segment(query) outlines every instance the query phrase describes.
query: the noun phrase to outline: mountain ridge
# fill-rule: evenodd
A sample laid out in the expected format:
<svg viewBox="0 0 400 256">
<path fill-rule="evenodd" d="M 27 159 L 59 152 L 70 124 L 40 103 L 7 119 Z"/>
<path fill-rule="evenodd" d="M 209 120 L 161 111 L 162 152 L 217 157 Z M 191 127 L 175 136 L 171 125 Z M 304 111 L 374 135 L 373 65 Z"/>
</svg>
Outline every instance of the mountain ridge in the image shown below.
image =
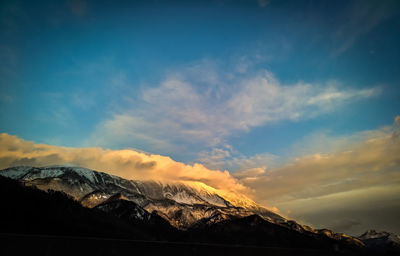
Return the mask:
<svg viewBox="0 0 400 256">
<path fill-rule="evenodd" d="M 257 204 L 246 196 L 237 194 L 230 194 L 216 189 L 199 182 L 189 181 L 178 182 L 176 181 L 171 182 L 127 180 L 117 176 L 80 167 L 51 166 L 39 167 L 20 166 L 8 168 L 1 171 L 1 175 L 19 180 L 26 185 L 35 186 L 41 189 L 46 190 L 51 189 L 65 192 L 84 205 L 88 207 L 94 207 L 107 199 L 117 193 L 124 195 L 127 199 L 136 203 L 150 212 L 155 210 L 164 214 L 168 221 L 176 227 L 184 229 L 193 224 L 201 218 L 208 217 L 212 210 L 217 208 L 224 211 L 229 214 L 236 210 L 235 215 L 246 216 L 255 213 L 261 215 L 271 221 L 278 223 L 284 221 L 282 217 Z M 177 211 L 183 211 L 186 218 L 182 223 L 174 216 Z M 193 207 L 189 212 L 187 206 Z M 223 197 L 228 197 L 228 201 Z"/>
<path fill-rule="evenodd" d="M 223 254 L 236 255 L 248 255 L 249 246 L 257 246 L 260 255 L 266 255 L 260 252 L 277 252 L 287 255 L 337 255 L 332 254 L 338 243 L 331 238 L 317 239 L 269 222 L 257 215 L 223 221 L 206 226 L 201 226 L 184 231 L 174 228 L 154 212 L 150 214 L 133 202 L 125 200 L 117 195 L 101 205 L 106 209 L 90 208 L 84 207 L 71 197 L 61 192 L 50 190 L 46 192 L 30 186 L 25 186 L 18 181 L 0 176 L 0 197 L 2 204 L 2 211 L 0 211 L 0 233 L 11 251 L 6 255 L 16 255 L 16 249 L 26 249 L 22 255 L 32 254 L 32 249 L 40 255 L 44 252 L 51 252 L 58 255 L 85 254 L 93 254 L 93 250 L 100 246 L 102 250 L 97 250 L 99 255 L 104 255 L 103 250 L 108 250 L 109 254 L 115 255 L 115 251 L 120 251 L 122 255 L 133 252 L 119 248 L 124 239 L 129 239 L 129 243 L 137 244 L 137 238 L 160 249 L 143 247 L 140 251 L 144 254 L 155 250 L 159 254 L 172 249 L 176 252 L 172 255 L 205 255 L 194 252 L 191 248 L 201 246 L 207 255 L 219 255 Z M 350 250 L 354 252 L 354 248 L 340 242 L 340 250 L 344 252 Z M 90 246 L 83 241 L 90 241 L 84 237 L 95 238 L 100 238 L 104 240 L 94 239 Z M 215 253 L 215 246 L 221 247 L 220 253 Z M 61 243 L 54 245 L 54 239 L 59 239 Z M 161 243 L 148 243 L 150 241 L 160 241 Z M 108 242 L 102 238 L 111 239 L 112 243 Z M 73 250 L 64 251 L 74 245 Z M 109 245 L 114 249 L 109 251 Z M 75 238 L 81 239 L 79 243 Z M 275 235 L 280 235 L 278 240 Z M 133 249 L 137 254 L 137 248 Z"/>
<path fill-rule="evenodd" d="M 321 239 L 325 237 L 346 244 L 360 248 L 364 246 L 363 240 L 325 229 L 315 229 L 299 224 L 292 220 L 288 220 L 260 206 L 250 199 L 244 196 L 236 195 L 230 197 L 234 199 L 238 198 L 239 203 L 235 205 L 221 195 L 218 190 L 201 183 L 192 181 L 167 183 L 152 181 L 141 181 L 127 180 L 117 176 L 80 167 L 60 166 L 34 167 L 24 166 L 12 167 L 0 171 L 0 175 L 17 180 L 27 186 L 33 186 L 46 191 L 51 190 L 62 191 L 81 203 L 84 207 L 99 209 L 130 220 L 138 219 L 139 221 L 161 218 L 174 227 L 183 230 L 207 230 L 207 227 L 215 227 L 216 224 L 256 215 L 268 222 L 286 229 L 292 230 L 310 237 Z"/>
</svg>

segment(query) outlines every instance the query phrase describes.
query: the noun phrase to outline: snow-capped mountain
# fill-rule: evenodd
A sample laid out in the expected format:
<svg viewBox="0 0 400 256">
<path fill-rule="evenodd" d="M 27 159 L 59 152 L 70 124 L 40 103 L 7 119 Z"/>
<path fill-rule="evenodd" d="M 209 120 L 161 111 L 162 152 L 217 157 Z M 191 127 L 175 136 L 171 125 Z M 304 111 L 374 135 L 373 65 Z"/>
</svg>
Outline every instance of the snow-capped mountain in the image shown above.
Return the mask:
<svg viewBox="0 0 400 256">
<path fill-rule="evenodd" d="M 144 181 L 128 180 L 105 173 L 78 167 L 55 166 L 43 167 L 32 167 L 23 166 L 9 168 L 1 171 L 0 175 L 18 180 L 28 186 L 34 186 L 43 190 L 52 190 L 63 191 L 85 206 L 92 208 L 109 201 L 118 194 L 125 200 L 133 202 L 150 213 L 155 211 L 174 226 L 181 229 L 186 229 L 201 219 L 208 219 L 218 221 L 236 216 L 246 216 L 257 214 L 274 223 L 282 223 L 287 221 L 280 216 L 264 208 L 245 196 L 235 193 L 229 193 L 215 189 L 199 182 L 173 182 L 167 183 L 152 181 Z M 217 219 L 211 217 L 218 215 Z"/>
<path fill-rule="evenodd" d="M 358 237 L 366 246 L 368 248 L 372 250 L 383 252 L 398 253 L 400 254 L 400 236 L 389 232 L 379 232 L 375 230 L 369 230 L 366 232 Z"/>
<path fill-rule="evenodd" d="M 248 216 L 257 215 L 267 222 L 304 235 L 310 237 L 323 237 L 360 247 L 365 246 L 359 239 L 325 229 L 319 230 L 300 224 L 292 220 L 288 220 L 259 205 L 244 195 L 232 192 L 228 193 L 211 187 L 199 182 L 188 181 L 182 182 L 169 182 L 128 180 L 105 173 L 84 168 L 61 166 L 37 167 L 20 166 L 8 168 L 0 171 L 0 175 L 17 180 L 28 186 L 34 186 L 42 190 L 52 190 L 61 191 L 72 197 L 86 207 L 98 209 L 129 220 L 154 221 L 161 222 L 156 218 L 161 217 L 175 227 L 182 230 L 206 227 L 225 221 L 233 220 Z"/>
<path fill-rule="evenodd" d="M 395 243 L 399 243 L 400 245 L 400 236 L 392 233 L 383 231 L 384 232 L 379 232 L 375 230 L 369 230 L 360 236 L 358 237 L 363 240 L 374 239 L 383 239 L 394 242 Z"/>
</svg>

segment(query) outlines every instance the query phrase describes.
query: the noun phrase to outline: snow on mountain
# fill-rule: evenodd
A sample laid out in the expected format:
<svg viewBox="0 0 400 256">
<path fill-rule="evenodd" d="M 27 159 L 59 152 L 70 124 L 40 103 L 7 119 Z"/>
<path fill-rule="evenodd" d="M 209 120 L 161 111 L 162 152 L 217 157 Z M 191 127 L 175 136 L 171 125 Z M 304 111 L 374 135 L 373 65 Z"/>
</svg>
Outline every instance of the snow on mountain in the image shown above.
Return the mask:
<svg viewBox="0 0 400 256">
<path fill-rule="evenodd" d="M 387 239 L 400 244 L 400 236 L 392 233 L 383 231 L 384 232 L 379 232 L 375 230 L 369 230 L 362 235 L 358 237 L 363 240 L 372 239 Z"/>
<path fill-rule="evenodd" d="M 400 248 L 400 235 L 397 235 L 393 233 L 382 231 L 383 232 L 378 232 L 375 230 L 369 230 L 360 236 L 358 238 L 363 241 L 374 240 L 378 240 L 385 241 L 389 243 L 397 244 Z"/>
<path fill-rule="evenodd" d="M 1 173 L 1 175 L 9 178 L 16 179 L 20 179 L 30 171 L 31 171 L 32 167 L 26 166 L 17 166 L 19 167 L 14 167 L 2 170 Z"/>
<path fill-rule="evenodd" d="M 35 186 L 40 189 L 63 191 L 86 207 L 95 208 L 132 218 L 145 219 L 151 214 L 155 214 L 161 217 L 177 228 L 186 229 L 194 226 L 215 224 L 221 221 L 257 214 L 267 221 L 304 234 L 322 235 L 338 240 L 348 240 L 354 244 L 362 244 L 358 239 L 326 230 L 315 230 L 309 227 L 301 225 L 294 221 L 288 220 L 259 205 L 244 195 L 238 193 L 219 190 L 200 182 L 190 181 L 170 182 L 128 180 L 105 173 L 79 167 L 60 166 L 36 167 L 23 166 L 19 167 L 13 167 L 0 171 L 0 175 L 18 180 L 28 186 Z"/>
<path fill-rule="evenodd" d="M 45 191 L 51 189 L 65 192 L 87 207 L 95 207 L 105 202 L 116 194 L 123 196 L 125 200 L 134 202 L 149 212 L 155 211 L 174 226 L 183 229 L 187 228 L 203 218 L 208 218 L 219 213 L 219 219 L 228 218 L 232 216 L 247 216 L 255 213 L 272 222 L 280 223 L 286 221 L 282 217 L 264 208 L 245 196 L 237 193 L 218 190 L 200 182 L 189 181 L 179 182 L 171 182 L 145 181 L 128 180 L 115 176 L 80 167 L 59 166 L 37 167 L 20 166 L 10 168 L 0 171 L 0 175 L 19 180 L 26 185 L 34 186 Z"/>
<path fill-rule="evenodd" d="M 358 237 L 366 246 L 369 249 L 377 252 L 390 254 L 395 253 L 396 255 L 400 255 L 400 236 L 389 232 L 379 232 L 375 230 L 369 230 L 366 232 Z"/>
</svg>

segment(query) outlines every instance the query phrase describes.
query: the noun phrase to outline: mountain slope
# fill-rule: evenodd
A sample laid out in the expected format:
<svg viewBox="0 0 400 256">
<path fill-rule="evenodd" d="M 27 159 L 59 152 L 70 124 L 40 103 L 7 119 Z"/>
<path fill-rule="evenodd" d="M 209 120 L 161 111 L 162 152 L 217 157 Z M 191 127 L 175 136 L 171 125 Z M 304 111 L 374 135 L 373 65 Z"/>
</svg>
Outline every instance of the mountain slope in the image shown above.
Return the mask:
<svg viewBox="0 0 400 256">
<path fill-rule="evenodd" d="M 392 254 L 396 254 L 400 255 L 400 236 L 389 232 L 378 232 L 374 230 L 369 230 L 366 232 L 358 237 L 366 246 L 369 250 L 382 253 Z"/>
<path fill-rule="evenodd" d="M 275 247 L 319 249 L 326 250 L 346 252 L 357 252 L 361 248 L 356 244 L 338 240 L 323 235 L 319 235 L 311 232 L 300 232 L 278 225 L 269 222 L 257 215 L 252 215 L 242 218 L 235 218 L 228 220 L 224 220 L 213 224 L 200 227 L 195 227 L 188 230 L 193 240 L 202 241 L 212 240 L 218 243 L 226 243 L 263 246 Z"/>
<path fill-rule="evenodd" d="M 150 224 L 143 228 L 143 224 L 122 219 L 95 209 L 89 209 L 84 207 L 62 192 L 52 191 L 45 192 L 31 187 L 27 187 L 14 180 L 0 176 L 0 199 L 2 206 L 0 213 L 0 233 L 5 234 L 9 233 L 16 234 L 50 235 L 76 236 L 125 238 L 136 239 L 157 240 L 160 230 L 169 232 L 158 225 L 156 230 Z M 171 233 L 170 238 L 175 236 Z"/>
<path fill-rule="evenodd" d="M 102 210 L 129 221 L 136 220 L 140 222 L 157 220 L 158 215 L 175 227 L 182 230 L 192 229 L 203 230 L 225 221 L 234 221 L 241 218 L 254 215 L 261 216 L 264 221 L 272 225 L 310 237 L 321 239 L 331 239 L 358 247 L 362 247 L 363 243 L 356 238 L 351 237 L 328 230 L 315 230 L 309 227 L 301 225 L 294 221 L 288 220 L 264 208 L 245 196 L 235 193 L 229 193 L 215 189 L 199 182 L 177 182 L 165 183 L 153 181 L 140 181 L 128 180 L 115 176 L 85 168 L 60 166 L 40 167 L 29 167 L 24 166 L 10 168 L 0 171 L 0 175 L 15 179 L 28 186 L 34 186 L 40 189 L 61 191 L 72 197 L 86 207 Z"/>
<path fill-rule="evenodd" d="M 0 211 L 0 232 L 3 241 L 7 241 L 8 251 L 5 255 L 16 255 L 16 249 L 26 248 L 25 252 L 32 255 L 32 247 L 38 255 L 48 254 L 63 255 L 93 254 L 96 248 L 106 243 L 105 251 L 110 245 L 120 249 L 121 243 L 137 243 L 137 241 L 123 239 L 138 239 L 148 241 L 165 241 L 161 243 L 149 243 L 142 245 L 141 254 L 154 250 L 154 248 L 145 248 L 151 245 L 160 248 L 156 250 L 157 254 L 161 254 L 165 248 L 177 255 L 205 255 L 198 253 L 194 254 L 192 250 L 183 248 L 200 246 L 204 247 L 203 251 L 209 255 L 216 255 L 215 251 L 217 245 L 225 250 L 222 254 L 236 255 L 248 254 L 252 246 L 257 245 L 264 255 L 274 251 L 280 255 L 294 255 L 330 255 L 337 241 L 327 238 L 323 241 L 297 232 L 269 222 L 256 215 L 241 218 L 237 217 L 231 220 L 225 220 L 205 226 L 201 226 L 184 231 L 179 231 L 173 228 L 164 220 L 154 213 L 151 214 L 133 202 L 125 200 L 122 196 L 116 195 L 93 209 L 86 208 L 63 193 L 50 190 L 47 192 L 31 187 L 24 186 L 12 179 L 0 177 L 0 199 L 2 203 L 2 211 Z M 122 250 L 121 255 L 137 253 L 137 247 L 134 251 Z M 72 245 L 78 251 L 65 252 Z M 58 245 L 53 245 L 57 239 L 64 242 Z M 297 248 L 291 252 L 282 248 Z M 105 255 L 103 251 L 97 249 L 97 254 Z M 108 255 L 115 255 L 115 250 L 109 251 Z M 305 249 L 313 248 L 320 251 L 309 251 Z M 265 247 L 274 245 L 281 249 Z M 4 252 L 4 245 L 0 250 Z M 92 245 L 86 244 L 91 241 Z"/>
<path fill-rule="evenodd" d="M 246 216 L 253 214 L 257 214 L 275 223 L 280 223 L 285 221 L 282 217 L 260 206 L 250 199 L 242 195 L 220 191 L 199 182 L 178 182 L 164 183 L 153 181 L 138 181 L 128 180 L 101 172 L 97 172 L 89 169 L 76 167 L 54 166 L 37 168 L 24 166 L 9 168 L 1 171 L 0 175 L 18 180 L 29 186 L 34 186 L 43 190 L 50 190 L 63 191 L 87 207 L 94 207 L 106 201 L 116 194 L 122 195 L 126 200 L 131 201 L 150 212 L 156 211 L 174 226 L 184 230 L 203 218 L 210 218 L 216 211 L 221 212 L 225 215 Z"/>
</svg>

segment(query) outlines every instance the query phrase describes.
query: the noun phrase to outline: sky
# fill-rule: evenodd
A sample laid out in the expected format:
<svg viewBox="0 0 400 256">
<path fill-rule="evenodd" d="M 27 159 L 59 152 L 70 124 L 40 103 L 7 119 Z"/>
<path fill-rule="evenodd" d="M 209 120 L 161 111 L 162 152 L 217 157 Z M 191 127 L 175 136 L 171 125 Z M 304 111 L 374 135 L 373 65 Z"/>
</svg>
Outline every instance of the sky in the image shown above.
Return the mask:
<svg viewBox="0 0 400 256">
<path fill-rule="evenodd" d="M 197 180 L 221 189 L 239 191 L 288 218 L 319 228 L 325 227 L 357 236 L 368 229 L 384 230 L 400 233 L 400 143 L 400 5 L 398 1 L 189 1 L 6 1 L 0 1 L 0 168 L 16 165 L 72 164 L 109 172 L 131 179 L 150 179 Z"/>
</svg>

